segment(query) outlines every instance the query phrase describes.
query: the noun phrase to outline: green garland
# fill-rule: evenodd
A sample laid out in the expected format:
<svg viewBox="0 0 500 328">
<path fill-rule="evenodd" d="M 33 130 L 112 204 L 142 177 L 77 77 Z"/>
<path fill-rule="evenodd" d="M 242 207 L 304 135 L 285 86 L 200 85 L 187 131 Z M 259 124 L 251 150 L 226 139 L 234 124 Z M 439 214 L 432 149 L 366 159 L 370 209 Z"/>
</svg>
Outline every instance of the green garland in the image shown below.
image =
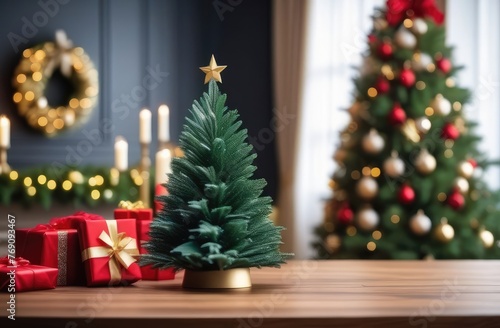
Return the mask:
<svg viewBox="0 0 500 328">
<path fill-rule="evenodd" d="M 38 167 L 18 171 L 14 170 L 7 174 L 0 174 L 0 204 L 8 206 L 14 204 L 21 204 L 26 207 L 36 204 L 41 204 L 43 208 L 48 209 L 55 203 L 66 204 L 70 203 L 76 206 L 88 205 L 92 207 L 104 204 L 117 204 L 121 200 L 137 200 L 139 193 L 139 186 L 143 183 L 137 169 L 132 169 L 126 172 L 119 172 L 113 168 L 88 166 L 86 167 L 66 167 L 61 170 L 53 170 L 49 167 Z M 151 195 L 153 195 L 153 184 L 151 179 Z M 154 173 L 149 175 L 154 178 Z"/>
</svg>

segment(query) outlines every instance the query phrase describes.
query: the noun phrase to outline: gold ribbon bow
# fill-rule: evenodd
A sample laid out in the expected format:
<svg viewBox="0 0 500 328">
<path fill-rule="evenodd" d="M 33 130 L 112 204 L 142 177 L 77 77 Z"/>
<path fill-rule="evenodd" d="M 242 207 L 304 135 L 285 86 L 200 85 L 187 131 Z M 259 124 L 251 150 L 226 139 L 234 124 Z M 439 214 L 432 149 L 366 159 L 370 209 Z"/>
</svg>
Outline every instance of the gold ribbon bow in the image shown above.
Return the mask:
<svg viewBox="0 0 500 328">
<path fill-rule="evenodd" d="M 108 261 L 111 279 L 110 284 L 118 284 L 121 280 L 121 275 L 120 268 L 121 266 L 127 269 L 137 260 L 131 256 L 135 255 L 139 255 L 139 251 L 137 247 L 136 239 L 129 237 L 124 233 L 118 233 L 117 228 L 117 221 L 113 220 L 106 220 L 109 234 L 103 230 L 98 238 L 107 246 L 101 246 L 89 247 L 82 252 L 82 260 L 84 261 L 93 258 L 109 257 L 109 263 Z"/>
<path fill-rule="evenodd" d="M 421 138 L 418 132 L 415 121 L 412 119 L 408 119 L 403 125 L 401 128 L 401 131 L 406 138 L 414 143 L 416 143 L 420 142 Z"/>
<path fill-rule="evenodd" d="M 72 41 L 68 39 L 66 33 L 62 30 L 56 30 L 55 40 L 56 50 L 54 55 L 47 64 L 44 72 L 46 76 L 51 76 L 55 69 L 59 66 L 62 74 L 66 77 L 71 77 L 71 66 L 72 64 L 71 53 L 73 46 Z"/>
<path fill-rule="evenodd" d="M 145 207 L 143 202 L 139 200 L 140 201 L 135 202 L 127 201 L 120 201 L 120 203 L 118 205 L 119 208 L 126 209 L 144 209 Z"/>
</svg>

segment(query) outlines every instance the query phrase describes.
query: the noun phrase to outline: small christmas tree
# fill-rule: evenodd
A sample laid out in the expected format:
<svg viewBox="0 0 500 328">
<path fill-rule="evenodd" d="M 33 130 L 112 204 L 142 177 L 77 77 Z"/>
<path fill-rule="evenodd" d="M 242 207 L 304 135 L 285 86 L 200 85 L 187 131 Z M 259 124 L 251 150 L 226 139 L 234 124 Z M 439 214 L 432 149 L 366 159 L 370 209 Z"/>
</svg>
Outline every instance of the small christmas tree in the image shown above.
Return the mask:
<svg viewBox="0 0 500 328">
<path fill-rule="evenodd" d="M 171 267 L 196 271 L 219 270 L 265 266 L 279 267 L 289 255 L 280 252 L 281 237 L 280 232 L 283 228 L 274 226 L 268 217 L 271 211 L 271 198 L 260 196 L 266 183 L 263 179 L 251 179 L 256 168 L 252 163 L 256 157 L 252 152 L 252 147 L 246 141 L 248 132 L 240 127 L 242 123 L 236 110 L 228 110 L 225 104 L 226 96 L 220 93 L 216 81 L 221 82 L 220 72 L 227 66 L 217 66 L 213 55 L 209 66 L 200 68 L 206 73 L 205 83 L 209 83 L 208 90 L 199 101 L 195 101 L 180 137 L 180 146 L 184 152 L 185 157 L 173 159 L 172 170 L 166 185 L 170 195 L 158 197 L 165 207 L 151 225 L 150 235 L 151 239 L 146 248 L 149 253 L 143 257 L 143 263 L 162 268 Z"/>
<path fill-rule="evenodd" d="M 339 166 L 331 181 L 333 197 L 326 207 L 325 223 L 318 229 L 319 241 L 315 244 L 319 258 L 389 258 L 396 259 L 441 258 L 500 258 L 498 243 L 500 220 L 496 201 L 477 172 L 491 164 L 477 149 L 478 136 L 472 132 L 473 125 L 464 118 L 462 107 L 471 98 L 468 90 L 457 87 L 453 77 L 457 71 L 450 59 L 452 50 L 445 45 L 445 31 L 441 25 L 444 17 L 432 1 L 387 0 L 387 9 L 377 13 L 374 18 L 374 27 L 368 37 L 369 50 L 359 76 L 355 81 L 355 102 L 349 110 L 352 120 L 341 134 L 342 143 L 334 156 Z"/>
</svg>

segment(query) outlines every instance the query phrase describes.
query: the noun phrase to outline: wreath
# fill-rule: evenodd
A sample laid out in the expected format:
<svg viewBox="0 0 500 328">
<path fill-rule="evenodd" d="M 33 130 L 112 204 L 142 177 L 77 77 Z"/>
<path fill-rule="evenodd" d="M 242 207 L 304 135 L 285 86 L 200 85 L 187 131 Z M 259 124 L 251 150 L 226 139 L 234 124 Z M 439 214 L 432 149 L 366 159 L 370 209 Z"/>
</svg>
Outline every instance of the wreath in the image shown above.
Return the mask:
<svg viewBox="0 0 500 328">
<path fill-rule="evenodd" d="M 47 136 L 52 137 L 65 130 L 81 125 L 88 120 L 96 104 L 99 90 L 98 81 L 98 73 L 89 57 L 81 47 L 73 47 L 72 42 L 67 39 L 65 32 L 60 30 L 56 32 L 56 41 L 44 43 L 24 50 L 20 62 L 14 72 L 13 84 L 14 90 L 13 100 L 17 105 L 19 114 L 25 118 L 29 126 L 43 133 Z M 65 106 L 50 106 L 44 93 L 48 82 L 57 69 L 74 85 L 74 92 L 68 97 L 69 101 Z"/>
</svg>

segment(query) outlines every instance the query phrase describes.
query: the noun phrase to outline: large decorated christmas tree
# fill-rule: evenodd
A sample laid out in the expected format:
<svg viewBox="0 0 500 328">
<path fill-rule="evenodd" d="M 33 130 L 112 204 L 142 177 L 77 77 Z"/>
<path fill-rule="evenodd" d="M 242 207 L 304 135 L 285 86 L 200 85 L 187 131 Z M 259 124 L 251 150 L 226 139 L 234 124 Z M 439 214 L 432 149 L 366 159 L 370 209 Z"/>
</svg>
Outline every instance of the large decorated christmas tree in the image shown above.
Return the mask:
<svg viewBox="0 0 500 328">
<path fill-rule="evenodd" d="M 247 130 L 241 128 L 242 123 L 236 110 L 230 110 L 225 106 L 226 96 L 220 92 L 216 82 L 222 82 L 220 73 L 226 66 L 218 66 L 213 56 L 210 65 L 201 68 L 206 74 L 205 81 L 208 85 L 208 92 L 203 94 L 199 101 L 195 101 L 182 131 L 179 142 L 185 157 L 172 159 L 172 172 L 166 185 L 170 195 L 158 197 L 163 205 L 163 209 L 151 225 L 151 240 L 146 246 L 148 254 L 143 257 L 143 262 L 162 268 L 171 267 L 193 271 L 220 271 L 238 268 L 261 267 L 266 266 L 279 267 L 289 255 L 280 252 L 281 237 L 280 232 L 282 228 L 274 226 L 269 217 L 271 210 L 271 197 L 260 196 L 266 183 L 264 179 L 252 179 L 256 167 L 251 164 L 257 155 L 252 152 L 252 146 L 247 143 Z"/>
<path fill-rule="evenodd" d="M 469 91 L 457 86 L 454 76 L 458 69 L 451 62 L 452 49 L 445 45 L 445 30 L 442 24 L 444 17 L 432 0 L 389 0 L 385 9 L 377 11 L 373 18 L 374 26 L 368 37 L 368 49 L 359 76 L 355 80 L 355 100 L 349 111 L 352 120 L 341 134 L 341 144 L 333 157 L 339 165 L 331 180 L 333 198 L 327 203 L 324 223 L 317 231 L 320 240 L 315 244 L 319 258 L 379 258 L 402 259 L 437 258 L 500 258 L 499 237 L 500 218 L 495 195 L 489 192 L 480 174 L 491 163 L 477 149 L 478 136 L 472 132 L 474 125 L 464 117 L 464 106 L 471 97 Z"/>
</svg>

